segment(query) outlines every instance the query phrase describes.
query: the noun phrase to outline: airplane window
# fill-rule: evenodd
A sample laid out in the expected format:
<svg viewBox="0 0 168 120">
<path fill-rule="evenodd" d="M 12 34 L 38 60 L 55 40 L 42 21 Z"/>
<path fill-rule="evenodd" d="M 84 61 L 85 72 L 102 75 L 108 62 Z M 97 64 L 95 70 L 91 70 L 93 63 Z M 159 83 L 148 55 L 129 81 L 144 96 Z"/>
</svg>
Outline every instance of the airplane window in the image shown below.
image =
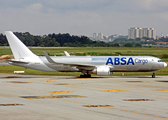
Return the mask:
<svg viewBox="0 0 168 120">
<path fill-rule="evenodd" d="M 164 62 L 162 60 L 158 60 L 158 62 Z"/>
</svg>

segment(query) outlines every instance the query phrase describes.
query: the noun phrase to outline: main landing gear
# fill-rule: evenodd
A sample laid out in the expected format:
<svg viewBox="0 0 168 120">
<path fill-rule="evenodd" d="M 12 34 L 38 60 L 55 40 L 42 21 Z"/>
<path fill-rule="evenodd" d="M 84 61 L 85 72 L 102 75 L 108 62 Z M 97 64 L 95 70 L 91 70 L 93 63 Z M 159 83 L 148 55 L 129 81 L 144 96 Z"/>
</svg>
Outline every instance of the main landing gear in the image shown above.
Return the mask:
<svg viewBox="0 0 168 120">
<path fill-rule="evenodd" d="M 155 78 L 155 75 L 156 71 L 153 71 L 152 78 Z"/>
<path fill-rule="evenodd" d="M 80 78 L 91 78 L 91 73 L 90 75 L 88 71 L 82 71 L 83 75 L 80 75 Z"/>
</svg>

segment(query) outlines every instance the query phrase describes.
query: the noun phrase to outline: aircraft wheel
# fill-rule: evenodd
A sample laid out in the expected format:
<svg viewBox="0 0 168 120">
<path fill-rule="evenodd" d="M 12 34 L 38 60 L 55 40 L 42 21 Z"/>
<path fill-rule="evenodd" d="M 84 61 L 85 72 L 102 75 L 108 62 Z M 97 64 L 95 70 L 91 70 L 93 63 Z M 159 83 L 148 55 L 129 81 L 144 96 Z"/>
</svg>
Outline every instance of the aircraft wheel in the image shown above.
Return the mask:
<svg viewBox="0 0 168 120">
<path fill-rule="evenodd" d="M 80 75 L 80 78 L 84 78 L 84 75 Z"/>
<path fill-rule="evenodd" d="M 155 75 L 152 75 L 152 78 L 155 78 Z"/>
<path fill-rule="evenodd" d="M 80 78 L 90 78 L 91 76 L 91 74 L 87 74 L 83 75 L 80 75 Z"/>
<path fill-rule="evenodd" d="M 91 74 L 88 74 L 87 77 L 90 78 L 91 76 Z"/>
</svg>

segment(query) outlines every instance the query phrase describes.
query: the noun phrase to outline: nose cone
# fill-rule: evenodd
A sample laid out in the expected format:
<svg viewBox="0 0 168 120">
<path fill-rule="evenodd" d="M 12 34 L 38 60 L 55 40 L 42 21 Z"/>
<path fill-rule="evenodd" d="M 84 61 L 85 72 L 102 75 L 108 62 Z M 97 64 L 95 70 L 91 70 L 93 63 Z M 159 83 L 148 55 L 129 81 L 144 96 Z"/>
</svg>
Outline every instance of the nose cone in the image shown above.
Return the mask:
<svg viewBox="0 0 168 120">
<path fill-rule="evenodd" d="M 164 61 L 164 68 L 168 66 L 167 65 Z"/>
</svg>

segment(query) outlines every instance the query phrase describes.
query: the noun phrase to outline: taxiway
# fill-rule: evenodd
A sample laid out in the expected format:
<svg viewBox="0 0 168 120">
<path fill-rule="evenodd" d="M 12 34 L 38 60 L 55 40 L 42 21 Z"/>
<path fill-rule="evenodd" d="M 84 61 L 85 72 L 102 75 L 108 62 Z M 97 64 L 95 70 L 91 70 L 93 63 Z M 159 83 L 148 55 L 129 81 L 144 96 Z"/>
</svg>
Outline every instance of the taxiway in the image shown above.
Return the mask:
<svg viewBox="0 0 168 120">
<path fill-rule="evenodd" d="M 74 77 L 58 76 L 44 76 L 22 75 L 0 74 L 0 120 L 28 120 L 32 119 L 37 120 L 56 120 L 54 119 L 61 120 L 77 119 L 84 120 L 91 120 L 95 119 L 106 120 L 112 119 L 119 120 L 147 120 L 151 119 L 153 120 L 168 119 L 168 76 L 156 76 L 156 78 L 146 77 L 133 77 L 123 76 L 117 77 L 113 76 L 107 77 L 96 77 L 84 79 Z"/>
</svg>

